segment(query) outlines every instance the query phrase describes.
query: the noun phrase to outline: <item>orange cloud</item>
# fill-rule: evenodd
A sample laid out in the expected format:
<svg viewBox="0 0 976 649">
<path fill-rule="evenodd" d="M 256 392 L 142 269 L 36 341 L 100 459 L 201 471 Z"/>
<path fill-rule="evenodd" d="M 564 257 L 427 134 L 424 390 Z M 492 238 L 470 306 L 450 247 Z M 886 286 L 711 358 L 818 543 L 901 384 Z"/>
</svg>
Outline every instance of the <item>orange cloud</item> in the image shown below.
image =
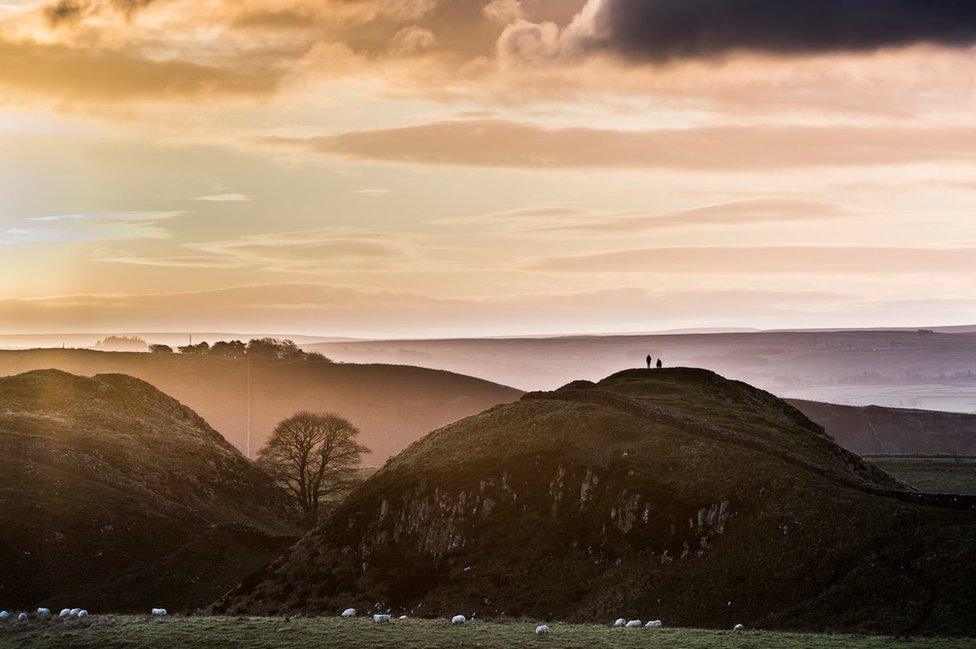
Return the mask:
<svg viewBox="0 0 976 649">
<path fill-rule="evenodd" d="M 89 102 L 172 99 L 199 101 L 223 98 L 261 97 L 273 94 L 282 82 L 281 71 L 268 67 L 252 67 L 244 70 L 235 66 L 220 67 L 178 60 L 155 60 L 131 51 L 73 47 L 57 44 L 44 44 L 32 41 L 11 41 L 0 38 L 0 87 L 10 94 L 23 93 L 40 94 L 51 98 Z"/>
<path fill-rule="evenodd" d="M 966 247 L 929 248 L 846 246 L 839 247 L 819 246 L 767 246 L 717 247 L 665 247 L 622 250 L 580 255 L 549 257 L 533 261 L 527 265 L 530 270 L 578 273 L 643 273 L 662 274 L 747 275 L 792 274 L 801 275 L 851 275 L 876 276 L 924 274 L 951 275 L 976 273 L 976 248 Z"/>
<path fill-rule="evenodd" d="M 413 164 L 550 169 L 569 168 L 642 168 L 688 170 L 760 170 L 804 167 L 902 164 L 938 160 L 976 160 L 976 130 L 969 128 L 939 128 L 923 129 L 844 126 L 828 127 L 710 127 L 632 132 L 589 128 L 546 128 L 531 124 L 494 120 L 440 122 L 415 126 L 306 138 L 266 138 L 264 142 L 320 153 L 365 160 Z"/>
</svg>

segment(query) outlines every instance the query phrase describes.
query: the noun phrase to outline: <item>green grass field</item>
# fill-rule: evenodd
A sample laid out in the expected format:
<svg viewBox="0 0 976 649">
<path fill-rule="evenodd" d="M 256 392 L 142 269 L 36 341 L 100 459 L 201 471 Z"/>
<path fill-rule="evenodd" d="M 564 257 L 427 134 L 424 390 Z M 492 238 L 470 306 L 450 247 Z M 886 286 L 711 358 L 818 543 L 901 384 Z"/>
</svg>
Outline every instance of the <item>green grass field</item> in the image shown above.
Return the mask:
<svg viewBox="0 0 976 649">
<path fill-rule="evenodd" d="M 552 624 L 549 637 L 535 636 L 535 623 L 523 622 L 496 623 L 472 622 L 463 626 L 453 626 L 442 620 L 396 620 L 390 625 L 376 625 L 371 619 L 309 618 L 288 620 L 280 618 L 226 618 L 206 617 L 154 619 L 134 616 L 96 616 L 89 621 L 13 622 L 0 623 L 0 648 L 65 649 L 77 648 L 172 649 L 293 649 L 313 647 L 344 649 L 496 649 L 516 647 L 547 647 L 555 649 L 648 648 L 695 649 L 756 649 L 903 648 L 924 649 L 973 647 L 973 640 L 923 639 L 899 640 L 875 636 L 823 635 L 748 631 L 743 632 L 672 629 L 653 630 L 613 628 L 594 625 Z"/>
</svg>

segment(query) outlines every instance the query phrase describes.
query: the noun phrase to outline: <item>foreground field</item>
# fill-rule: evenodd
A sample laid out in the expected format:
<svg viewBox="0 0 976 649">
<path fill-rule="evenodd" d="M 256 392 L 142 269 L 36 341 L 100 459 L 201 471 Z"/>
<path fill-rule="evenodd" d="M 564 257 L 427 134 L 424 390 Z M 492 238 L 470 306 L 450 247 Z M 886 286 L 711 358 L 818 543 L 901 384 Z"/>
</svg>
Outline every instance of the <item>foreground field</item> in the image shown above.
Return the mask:
<svg viewBox="0 0 976 649">
<path fill-rule="evenodd" d="M 539 637 L 534 634 L 535 623 L 496 623 L 473 622 L 463 626 L 452 626 L 445 621 L 414 619 L 395 622 L 391 625 L 376 625 L 370 619 L 310 618 L 305 619 L 196 617 L 153 620 L 143 617 L 95 616 L 90 622 L 0 623 L 0 648 L 54 649 L 123 647 L 127 649 L 212 649 L 216 647 L 232 647 L 240 649 L 331 647 L 346 649 L 497 649 L 515 647 L 549 647 L 554 649 L 645 648 L 667 647 L 674 649 L 800 649 L 861 649 L 909 647 L 923 649 L 973 647 L 972 640 L 921 639 L 903 640 L 872 636 L 795 634 L 752 631 L 741 632 L 674 629 L 653 630 L 612 628 L 593 625 L 552 624 L 550 636 Z"/>
<path fill-rule="evenodd" d="M 950 493 L 976 495 L 976 458 L 970 457 L 882 456 L 871 456 L 867 459 L 891 475 L 921 491 L 933 493 Z"/>
</svg>

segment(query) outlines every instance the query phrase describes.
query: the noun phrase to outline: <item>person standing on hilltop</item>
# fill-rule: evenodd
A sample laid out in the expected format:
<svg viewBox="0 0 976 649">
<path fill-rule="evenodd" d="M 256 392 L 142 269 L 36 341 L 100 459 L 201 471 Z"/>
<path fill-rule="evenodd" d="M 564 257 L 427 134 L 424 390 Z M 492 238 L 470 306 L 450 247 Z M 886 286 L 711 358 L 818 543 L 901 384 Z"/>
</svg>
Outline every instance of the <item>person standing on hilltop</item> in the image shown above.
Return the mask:
<svg viewBox="0 0 976 649">
<path fill-rule="evenodd" d="M 660 357 L 657 361 L 656 365 L 657 369 L 661 369 L 663 366 L 662 358 L 661 360 Z"/>
<path fill-rule="evenodd" d="M 652 360 L 653 360 L 651 356 L 647 354 L 646 358 L 647 368 L 649 369 L 651 368 Z"/>
</svg>

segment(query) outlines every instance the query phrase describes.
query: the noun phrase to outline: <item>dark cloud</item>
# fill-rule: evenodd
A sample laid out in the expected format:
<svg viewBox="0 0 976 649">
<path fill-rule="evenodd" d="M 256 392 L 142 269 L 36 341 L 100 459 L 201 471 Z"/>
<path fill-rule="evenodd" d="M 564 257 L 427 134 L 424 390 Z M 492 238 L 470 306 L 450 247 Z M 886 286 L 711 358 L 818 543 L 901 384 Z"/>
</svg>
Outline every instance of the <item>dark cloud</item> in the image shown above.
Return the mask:
<svg viewBox="0 0 976 649">
<path fill-rule="evenodd" d="M 44 13 L 49 22 L 53 25 L 73 22 L 89 14 L 109 8 L 130 18 L 138 11 L 157 1 L 157 0 L 58 0 L 44 7 Z"/>
<path fill-rule="evenodd" d="M 972 0 L 592 0 L 600 3 L 593 17 L 590 46 L 611 49 L 627 55 L 656 61 L 716 55 L 738 50 L 746 50 L 777 53 L 808 53 L 869 50 L 920 43 L 963 45 L 976 42 L 976 3 Z"/>
</svg>

